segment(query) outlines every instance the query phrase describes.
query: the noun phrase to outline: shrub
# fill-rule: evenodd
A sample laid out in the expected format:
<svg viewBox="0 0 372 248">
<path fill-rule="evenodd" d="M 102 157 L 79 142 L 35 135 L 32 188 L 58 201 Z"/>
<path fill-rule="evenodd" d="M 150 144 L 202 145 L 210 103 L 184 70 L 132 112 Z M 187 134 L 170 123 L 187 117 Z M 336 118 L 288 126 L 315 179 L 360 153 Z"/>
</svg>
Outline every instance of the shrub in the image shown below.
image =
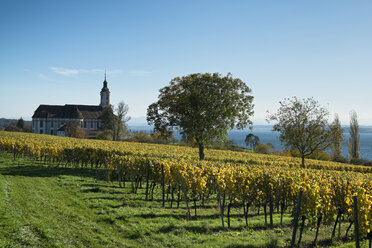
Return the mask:
<svg viewBox="0 0 372 248">
<path fill-rule="evenodd" d="M 360 159 L 360 158 L 358 159 L 351 159 L 350 162 L 351 164 L 358 165 L 372 166 L 372 161 L 364 159 Z"/>
<path fill-rule="evenodd" d="M 111 130 L 103 130 L 105 131 L 98 132 L 97 137 L 97 139 L 106 140 L 112 140 L 113 138 L 113 134 Z"/>
<path fill-rule="evenodd" d="M 330 155 L 323 151 L 314 151 L 311 155 L 306 158 L 312 159 L 328 161 L 331 161 L 332 159 L 332 157 Z M 301 157 L 301 154 L 296 150 L 283 150 L 285 151 L 281 152 L 281 155 L 295 157 Z"/>
<path fill-rule="evenodd" d="M 257 146 L 256 144 L 255 151 L 255 152 L 265 154 L 270 154 L 272 152 L 271 147 L 270 145 L 266 144 L 258 144 Z"/>
<path fill-rule="evenodd" d="M 332 159 L 332 157 L 330 155 L 323 151 L 316 151 L 308 157 L 311 159 L 322 160 L 327 161 L 331 161 Z"/>
<path fill-rule="evenodd" d="M 348 159 L 344 157 L 340 156 L 342 157 L 339 156 L 338 157 L 334 157 L 332 160 L 332 161 L 342 163 L 349 163 Z"/>
</svg>

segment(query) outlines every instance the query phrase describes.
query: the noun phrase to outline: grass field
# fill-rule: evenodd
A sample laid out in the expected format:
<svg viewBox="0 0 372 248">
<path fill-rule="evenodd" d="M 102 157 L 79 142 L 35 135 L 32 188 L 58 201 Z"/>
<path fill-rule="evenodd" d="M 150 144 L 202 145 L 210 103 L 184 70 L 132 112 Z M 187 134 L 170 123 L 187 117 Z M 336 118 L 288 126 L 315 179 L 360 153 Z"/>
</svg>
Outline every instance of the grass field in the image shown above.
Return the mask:
<svg viewBox="0 0 372 248">
<path fill-rule="evenodd" d="M 288 214 L 284 216 L 283 226 L 279 224 L 279 214 L 274 216 L 274 228 L 265 228 L 263 214 L 257 215 L 257 209 L 252 209 L 246 227 L 242 209 L 232 209 L 231 228 L 222 229 L 219 211 L 216 207 L 216 199 L 211 199 L 204 208 L 198 207 L 197 212 L 197 219 L 186 220 L 187 211 L 183 201 L 178 209 L 175 203 L 171 209 L 169 204 L 162 208 L 160 189 L 156 188 L 153 201 L 145 201 L 144 189 L 139 189 L 137 194 L 130 194 L 130 187 L 120 188 L 117 183 L 103 181 L 104 174 L 100 175 L 97 181 L 96 171 L 88 169 L 59 168 L 42 164 L 32 164 L 27 160 L 20 158 L 15 161 L 3 152 L 0 156 L 0 247 L 162 247 L 284 247 L 289 245 L 292 231 L 290 223 L 292 219 Z M 318 246 L 353 247 L 354 243 L 344 240 L 330 242 L 332 227 L 321 227 Z M 301 245 L 310 247 L 315 234 L 315 230 L 307 229 L 304 234 Z M 347 224 L 343 223 L 341 233 L 343 238 Z M 363 242 L 363 246 L 367 247 L 367 243 Z"/>
</svg>

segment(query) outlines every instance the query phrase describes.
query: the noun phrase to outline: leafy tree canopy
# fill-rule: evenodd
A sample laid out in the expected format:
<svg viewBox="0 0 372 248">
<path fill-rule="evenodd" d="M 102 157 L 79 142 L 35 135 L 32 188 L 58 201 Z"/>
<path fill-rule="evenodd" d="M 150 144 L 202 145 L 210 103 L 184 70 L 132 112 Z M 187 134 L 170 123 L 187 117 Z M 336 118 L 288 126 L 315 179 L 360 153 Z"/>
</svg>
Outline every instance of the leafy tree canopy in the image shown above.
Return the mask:
<svg viewBox="0 0 372 248">
<path fill-rule="evenodd" d="M 331 124 L 330 127 L 332 134 L 331 144 L 330 147 L 332 151 L 333 159 L 338 160 L 342 159 L 342 149 L 343 133 L 343 129 L 342 129 L 340 120 L 338 115 L 336 113 L 334 120 Z"/>
<path fill-rule="evenodd" d="M 155 131 L 160 131 L 162 135 L 169 136 L 172 132 L 173 127 L 179 128 L 181 134 L 185 140 L 191 140 L 195 139 L 199 147 L 199 158 L 204 160 L 204 147 L 213 140 L 226 140 L 227 130 L 235 128 L 242 129 L 252 123 L 249 118 L 253 113 L 253 108 L 251 90 L 243 81 L 237 78 L 233 78 L 231 74 L 223 76 L 217 73 L 212 74 L 208 73 L 202 74 L 198 73 L 181 77 L 177 77 L 171 80 L 169 85 L 161 89 L 158 101 L 150 105 L 147 110 L 147 120 L 150 125 L 154 125 Z"/>
<path fill-rule="evenodd" d="M 348 155 L 350 160 L 357 159 L 361 158 L 360 157 L 360 141 L 359 126 L 357 113 L 355 111 L 351 111 L 350 114 L 350 127 L 349 132 L 350 136 L 349 141 L 349 148 Z"/>
<path fill-rule="evenodd" d="M 85 133 L 84 129 L 82 129 L 79 122 L 77 121 L 68 121 L 66 124 L 66 135 L 69 137 L 79 138 L 83 138 L 85 137 Z"/>
<path fill-rule="evenodd" d="M 318 102 L 311 98 L 301 100 L 295 97 L 280 102 L 280 107 L 277 112 L 278 113 L 268 115 L 268 121 L 274 121 L 278 122 L 273 127 L 273 131 L 277 131 L 280 132 L 280 141 L 284 143 L 289 148 L 298 150 L 302 158 L 302 167 L 305 167 L 304 158 L 316 151 L 321 151 L 329 147 L 332 137 L 332 133 L 328 126 L 328 117 L 329 113 L 328 110 L 320 106 Z"/>
<path fill-rule="evenodd" d="M 22 129 L 26 126 L 25 125 L 23 118 L 21 116 L 21 118 L 17 120 L 17 125 L 16 123 L 17 128 Z"/>
<path fill-rule="evenodd" d="M 256 146 L 260 143 L 260 141 L 259 137 L 251 133 L 250 133 L 246 136 L 245 140 L 245 144 L 248 146 L 252 147 L 253 151 L 254 150 Z"/>
<path fill-rule="evenodd" d="M 113 106 L 109 105 L 107 106 L 105 106 L 101 115 L 101 121 L 102 125 L 101 129 L 104 130 L 113 130 L 115 129 L 115 125 L 116 117 L 113 110 Z"/>
</svg>

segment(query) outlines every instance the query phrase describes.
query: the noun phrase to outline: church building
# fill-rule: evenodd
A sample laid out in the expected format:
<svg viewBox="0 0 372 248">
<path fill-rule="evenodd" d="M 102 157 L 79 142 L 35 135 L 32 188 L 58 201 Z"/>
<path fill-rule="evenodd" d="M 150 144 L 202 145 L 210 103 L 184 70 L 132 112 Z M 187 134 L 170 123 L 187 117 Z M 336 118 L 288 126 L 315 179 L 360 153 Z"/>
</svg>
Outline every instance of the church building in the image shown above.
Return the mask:
<svg viewBox="0 0 372 248">
<path fill-rule="evenodd" d="M 69 104 L 61 105 L 41 105 L 36 109 L 32 118 L 32 133 L 48 134 L 62 136 L 67 136 L 65 131 L 67 123 L 71 121 L 78 122 L 86 133 L 86 138 L 91 138 L 96 137 L 98 131 L 101 125 L 101 115 L 104 107 L 110 105 L 110 92 L 107 86 L 106 76 L 100 94 L 100 105 L 73 105 Z"/>
</svg>

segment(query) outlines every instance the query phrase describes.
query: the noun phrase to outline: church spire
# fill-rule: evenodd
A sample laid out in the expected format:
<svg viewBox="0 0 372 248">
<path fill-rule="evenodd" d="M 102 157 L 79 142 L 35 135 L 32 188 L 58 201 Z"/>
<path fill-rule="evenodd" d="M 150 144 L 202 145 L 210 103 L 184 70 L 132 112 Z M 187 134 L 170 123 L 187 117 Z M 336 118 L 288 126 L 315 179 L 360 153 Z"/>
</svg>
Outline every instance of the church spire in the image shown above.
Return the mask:
<svg viewBox="0 0 372 248">
<path fill-rule="evenodd" d="M 107 84 L 106 75 L 106 69 L 105 71 L 104 77 L 103 88 L 102 88 L 100 93 L 101 99 L 100 106 L 104 106 L 103 107 L 110 105 L 110 92 L 107 86 L 108 82 Z"/>
<path fill-rule="evenodd" d="M 106 73 L 106 70 L 105 69 L 104 80 L 103 85 L 104 83 L 103 87 L 102 91 L 104 88 L 107 88 Z"/>
</svg>

